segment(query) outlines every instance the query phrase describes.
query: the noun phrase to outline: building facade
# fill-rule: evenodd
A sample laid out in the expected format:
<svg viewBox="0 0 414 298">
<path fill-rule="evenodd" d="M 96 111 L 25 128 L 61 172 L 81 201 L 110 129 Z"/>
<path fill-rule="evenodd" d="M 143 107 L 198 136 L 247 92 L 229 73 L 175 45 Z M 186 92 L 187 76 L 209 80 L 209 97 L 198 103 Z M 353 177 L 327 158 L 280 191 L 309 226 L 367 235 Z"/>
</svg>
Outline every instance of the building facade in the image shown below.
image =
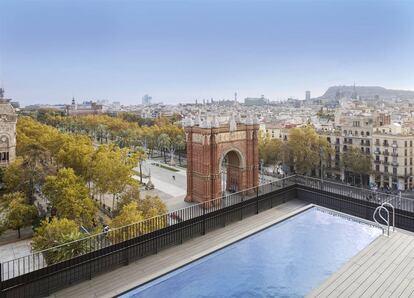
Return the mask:
<svg viewBox="0 0 414 298">
<path fill-rule="evenodd" d="M 0 88 L 0 166 L 6 166 L 15 160 L 16 156 L 16 130 L 17 116 L 16 112 L 14 108 L 11 104 L 9 99 L 4 99 L 4 89 Z"/>
<path fill-rule="evenodd" d="M 386 113 L 362 114 L 355 115 L 347 115 L 341 119 L 341 123 L 330 131 L 319 131 L 320 135 L 326 138 L 331 145 L 333 150 L 332 159 L 323 165 L 323 176 L 330 178 L 334 178 L 348 183 L 361 184 L 359 173 L 347 172 L 342 165 L 342 156 L 351 148 L 356 148 L 371 158 L 371 173 L 363 175 L 364 185 L 368 180 L 371 185 L 375 185 L 379 187 L 403 190 L 414 188 L 413 164 L 414 152 L 413 154 L 414 134 L 411 130 L 397 123 L 390 124 L 390 117 Z M 280 128 L 280 126 L 266 125 L 264 129 L 269 137 L 277 138 L 287 142 L 289 135 L 289 127 Z M 317 171 L 318 176 L 321 172 Z"/>
</svg>

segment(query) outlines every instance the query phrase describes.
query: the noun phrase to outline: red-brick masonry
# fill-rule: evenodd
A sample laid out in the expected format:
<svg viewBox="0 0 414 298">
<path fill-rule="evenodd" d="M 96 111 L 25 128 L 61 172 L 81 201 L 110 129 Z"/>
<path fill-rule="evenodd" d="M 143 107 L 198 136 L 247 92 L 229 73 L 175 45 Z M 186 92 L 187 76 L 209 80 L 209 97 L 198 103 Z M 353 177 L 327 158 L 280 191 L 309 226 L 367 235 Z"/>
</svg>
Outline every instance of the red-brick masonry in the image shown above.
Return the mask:
<svg viewBox="0 0 414 298">
<path fill-rule="evenodd" d="M 251 188 L 258 185 L 259 164 L 258 141 L 258 136 L 259 124 L 238 124 L 234 131 L 230 131 L 229 126 L 225 126 L 208 128 L 204 128 L 197 126 L 185 127 L 187 147 L 187 194 L 185 200 L 189 202 L 202 202 L 221 197 L 222 192 L 221 185 L 221 166 L 223 158 L 227 155 L 228 164 L 227 171 L 227 188 L 238 191 Z"/>
</svg>

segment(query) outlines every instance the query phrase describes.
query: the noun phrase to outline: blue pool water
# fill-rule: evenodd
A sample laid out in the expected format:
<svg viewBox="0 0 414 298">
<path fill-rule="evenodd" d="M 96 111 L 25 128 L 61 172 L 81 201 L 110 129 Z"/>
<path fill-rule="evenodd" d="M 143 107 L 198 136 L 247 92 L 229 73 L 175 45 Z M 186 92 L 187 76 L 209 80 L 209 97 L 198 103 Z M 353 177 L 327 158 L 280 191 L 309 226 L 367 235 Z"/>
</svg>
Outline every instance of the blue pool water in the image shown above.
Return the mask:
<svg viewBox="0 0 414 298">
<path fill-rule="evenodd" d="M 379 228 L 352 220 L 323 209 L 312 208 L 285 221 L 270 227 L 262 231 L 181 268 L 154 280 L 142 286 L 125 293 L 121 297 L 169 298 L 178 297 L 303 297 L 365 247 L 382 233 Z"/>
</svg>

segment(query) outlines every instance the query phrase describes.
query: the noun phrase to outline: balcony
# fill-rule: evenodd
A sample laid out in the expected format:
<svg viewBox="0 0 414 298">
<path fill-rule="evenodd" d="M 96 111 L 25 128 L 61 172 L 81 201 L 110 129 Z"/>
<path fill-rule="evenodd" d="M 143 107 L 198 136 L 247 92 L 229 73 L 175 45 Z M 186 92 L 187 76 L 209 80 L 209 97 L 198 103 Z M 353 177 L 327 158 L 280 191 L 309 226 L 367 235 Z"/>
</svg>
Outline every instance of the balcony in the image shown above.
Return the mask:
<svg viewBox="0 0 414 298">
<path fill-rule="evenodd" d="M 393 153 L 392 151 L 391 156 L 396 157 L 398 157 L 398 153 L 394 152 Z"/>
<path fill-rule="evenodd" d="M 387 166 L 388 164 L 389 166 L 389 162 L 387 161 L 383 161 L 383 165 Z"/>
<path fill-rule="evenodd" d="M 380 143 L 379 142 L 375 142 L 375 146 L 380 146 Z"/>
<path fill-rule="evenodd" d="M 389 156 L 389 151 L 384 151 L 383 154 L 385 156 Z"/>
<path fill-rule="evenodd" d="M 384 142 L 383 145 L 384 147 L 388 147 L 389 145 L 389 143 L 388 142 Z"/>
<path fill-rule="evenodd" d="M 379 155 L 381 153 L 379 149 L 377 149 L 374 151 L 374 155 L 375 154 Z"/>
<path fill-rule="evenodd" d="M 397 161 L 392 161 L 391 165 L 392 163 L 392 166 L 397 167 L 399 166 L 397 165 L 399 165 Z"/>
<path fill-rule="evenodd" d="M 375 165 L 376 164 L 380 164 L 381 162 L 381 160 L 374 160 Z"/>
<path fill-rule="evenodd" d="M 397 148 L 399 146 L 395 143 L 393 143 L 392 146 L 393 148 Z"/>
</svg>

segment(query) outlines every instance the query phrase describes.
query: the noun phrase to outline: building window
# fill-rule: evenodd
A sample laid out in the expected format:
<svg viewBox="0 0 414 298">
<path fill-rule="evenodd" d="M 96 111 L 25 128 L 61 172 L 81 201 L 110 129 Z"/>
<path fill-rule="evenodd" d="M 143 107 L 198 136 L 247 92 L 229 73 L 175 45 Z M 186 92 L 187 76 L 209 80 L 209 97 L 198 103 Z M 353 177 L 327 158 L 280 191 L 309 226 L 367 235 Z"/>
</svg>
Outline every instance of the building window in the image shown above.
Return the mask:
<svg viewBox="0 0 414 298">
<path fill-rule="evenodd" d="M 367 131 L 366 134 L 366 136 L 370 136 L 370 132 Z"/>
<path fill-rule="evenodd" d="M 397 169 L 395 166 L 393 169 L 393 175 L 397 175 Z"/>
<path fill-rule="evenodd" d="M 387 173 L 388 173 L 388 166 L 384 166 L 384 172 Z"/>
<path fill-rule="evenodd" d="M 380 170 L 380 166 L 379 165 L 375 165 L 377 166 L 375 167 L 377 172 L 381 171 Z"/>
<path fill-rule="evenodd" d="M 412 147 L 413 143 L 411 139 L 410 142 L 410 147 Z"/>
<path fill-rule="evenodd" d="M 405 141 L 405 147 L 407 147 L 407 141 Z"/>
<path fill-rule="evenodd" d="M 0 156 L 1 162 L 8 162 L 9 160 L 9 152 L 0 152 Z"/>
</svg>

